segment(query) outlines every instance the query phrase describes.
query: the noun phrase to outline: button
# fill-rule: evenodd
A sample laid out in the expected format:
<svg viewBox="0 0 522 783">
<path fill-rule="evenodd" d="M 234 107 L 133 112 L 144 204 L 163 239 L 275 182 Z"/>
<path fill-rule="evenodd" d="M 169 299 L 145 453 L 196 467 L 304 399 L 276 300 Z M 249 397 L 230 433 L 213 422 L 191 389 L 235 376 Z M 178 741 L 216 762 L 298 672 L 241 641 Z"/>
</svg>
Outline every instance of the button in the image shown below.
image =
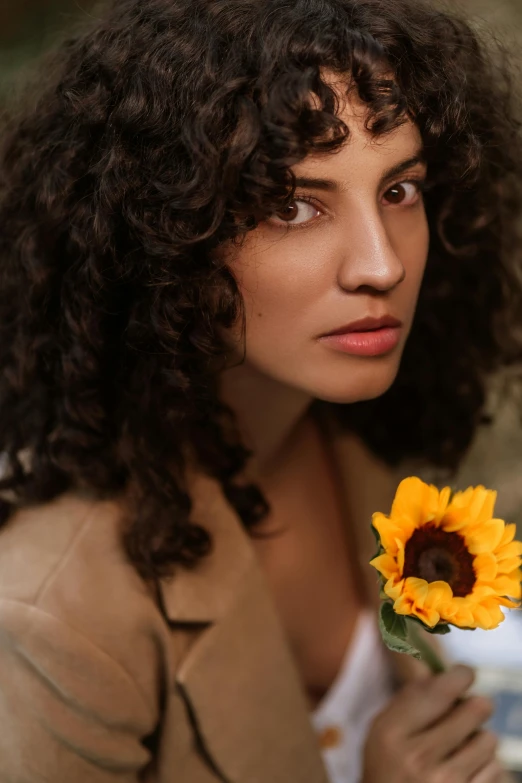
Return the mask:
<svg viewBox="0 0 522 783">
<path fill-rule="evenodd" d="M 319 732 L 319 742 L 321 749 L 326 750 L 338 747 L 342 744 L 343 736 L 339 727 L 335 726 L 327 726 Z"/>
</svg>

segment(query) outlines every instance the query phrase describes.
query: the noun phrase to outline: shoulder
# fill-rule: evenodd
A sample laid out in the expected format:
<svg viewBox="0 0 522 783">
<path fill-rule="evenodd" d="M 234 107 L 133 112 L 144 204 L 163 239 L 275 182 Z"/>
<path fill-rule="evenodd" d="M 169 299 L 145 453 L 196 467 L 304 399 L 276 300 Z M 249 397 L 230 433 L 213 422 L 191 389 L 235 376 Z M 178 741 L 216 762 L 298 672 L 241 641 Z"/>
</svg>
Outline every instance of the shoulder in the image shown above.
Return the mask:
<svg viewBox="0 0 522 783">
<path fill-rule="evenodd" d="M 0 533 L 0 755 L 2 759 L 2 781 L 43 781 L 42 773 L 54 780 L 95 781 L 121 779 L 136 780 L 151 758 L 142 739 L 152 734 L 158 722 L 163 663 L 161 652 L 166 643 L 167 629 L 149 591 L 126 558 L 119 540 L 120 513 L 117 504 L 91 501 L 73 497 L 64 497 L 46 505 L 19 511 Z"/>
<path fill-rule="evenodd" d="M 22 508 L 15 513 L 0 531 L 0 597 L 31 603 L 35 602 L 48 581 L 52 579 L 68 557 L 74 556 L 81 547 L 81 538 L 90 537 L 97 531 L 102 531 L 102 538 L 106 538 L 116 526 L 117 514 L 116 505 L 70 495 L 65 495 L 47 504 Z M 100 539 L 99 546 L 103 549 L 104 542 Z"/>
<path fill-rule="evenodd" d="M 85 603 L 99 586 L 112 589 L 105 595 L 106 603 L 118 597 L 118 585 L 124 581 L 127 603 L 136 595 L 147 595 L 146 585 L 127 558 L 122 542 L 123 506 L 117 501 L 103 501 L 72 495 L 65 495 L 47 504 L 23 508 L 14 514 L 0 533 L 0 599 L 10 599 L 40 606 L 48 605 L 67 589 Z"/>
<path fill-rule="evenodd" d="M 56 623 L 85 641 L 87 647 L 99 649 L 127 671 L 146 692 L 156 691 L 161 663 L 161 652 L 167 644 L 168 627 L 159 608 L 153 588 L 145 583 L 127 558 L 123 547 L 121 533 L 123 510 L 117 501 L 102 501 L 67 495 L 44 505 L 19 510 L 0 532 L 0 626 L 11 623 L 14 617 L 48 618 L 50 628 Z"/>
</svg>

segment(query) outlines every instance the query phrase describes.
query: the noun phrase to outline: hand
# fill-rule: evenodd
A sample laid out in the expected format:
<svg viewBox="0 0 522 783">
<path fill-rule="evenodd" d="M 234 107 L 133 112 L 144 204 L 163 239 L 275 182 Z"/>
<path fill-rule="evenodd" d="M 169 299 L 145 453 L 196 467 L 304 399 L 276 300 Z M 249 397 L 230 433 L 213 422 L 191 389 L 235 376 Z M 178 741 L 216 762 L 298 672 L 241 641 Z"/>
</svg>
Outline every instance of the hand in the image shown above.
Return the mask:
<svg viewBox="0 0 522 783">
<path fill-rule="evenodd" d="M 390 702 L 374 721 L 367 738 L 364 752 L 363 783 L 500 783 L 505 772 L 495 758 L 497 743 L 495 735 L 480 728 L 492 714 L 493 706 L 490 700 L 478 696 L 464 697 L 473 681 L 473 671 L 467 667 L 457 666 L 447 672 L 408 684 Z"/>
</svg>

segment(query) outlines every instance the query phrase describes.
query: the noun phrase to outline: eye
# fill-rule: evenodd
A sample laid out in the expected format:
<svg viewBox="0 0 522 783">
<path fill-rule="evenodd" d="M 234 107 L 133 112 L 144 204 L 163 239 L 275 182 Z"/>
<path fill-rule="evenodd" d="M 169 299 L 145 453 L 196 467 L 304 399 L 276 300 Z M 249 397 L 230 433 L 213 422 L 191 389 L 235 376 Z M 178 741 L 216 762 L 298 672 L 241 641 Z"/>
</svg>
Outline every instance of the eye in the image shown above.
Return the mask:
<svg viewBox="0 0 522 783">
<path fill-rule="evenodd" d="M 305 199 L 295 199 L 283 209 L 277 212 L 269 218 L 270 222 L 280 225 L 286 225 L 293 226 L 302 225 L 318 217 L 321 213 L 311 202 Z"/>
<path fill-rule="evenodd" d="M 383 200 L 386 204 L 394 206 L 398 205 L 403 206 L 412 206 L 420 200 L 421 196 L 421 183 L 413 181 L 396 183 L 384 193 Z"/>
</svg>

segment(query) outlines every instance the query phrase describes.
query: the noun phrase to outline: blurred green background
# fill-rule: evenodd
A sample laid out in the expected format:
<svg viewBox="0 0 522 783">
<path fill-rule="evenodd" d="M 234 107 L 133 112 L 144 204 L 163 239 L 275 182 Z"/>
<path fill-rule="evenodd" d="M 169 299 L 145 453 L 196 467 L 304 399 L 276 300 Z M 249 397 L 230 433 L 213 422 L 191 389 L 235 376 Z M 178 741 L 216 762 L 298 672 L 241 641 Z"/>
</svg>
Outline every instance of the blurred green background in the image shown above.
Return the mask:
<svg viewBox="0 0 522 783">
<path fill-rule="evenodd" d="M 90 0 L 0 0 L 0 94 L 8 91 L 23 68 L 34 63 L 40 53 L 50 46 L 55 38 L 82 17 L 92 13 L 94 2 Z"/>
<path fill-rule="evenodd" d="M 23 67 L 34 62 L 40 52 L 52 44 L 53 40 L 77 20 L 95 14 L 96 4 L 95 0 L 0 0 L 0 91 L 5 93 L 13 85 L 13 81 Z M 518 38 L 522 45 L 522 0 L 446 0 L 447 5 L 455 4 L 465 8 L 470 14 L 484 23 L 495 26 L 512 40 Z"/>
</svg>

